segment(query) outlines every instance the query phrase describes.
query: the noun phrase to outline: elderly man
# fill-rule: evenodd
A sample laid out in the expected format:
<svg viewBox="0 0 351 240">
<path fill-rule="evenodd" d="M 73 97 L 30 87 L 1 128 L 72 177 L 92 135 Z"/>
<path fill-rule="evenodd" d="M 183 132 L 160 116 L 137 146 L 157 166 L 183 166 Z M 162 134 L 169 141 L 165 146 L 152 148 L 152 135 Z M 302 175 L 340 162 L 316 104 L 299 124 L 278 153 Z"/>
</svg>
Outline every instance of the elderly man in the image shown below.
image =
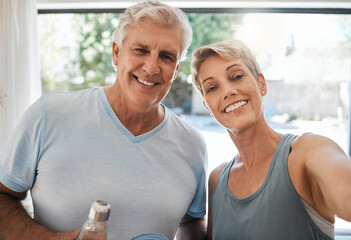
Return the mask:
<svg viewBox="0 0 351 240">
<path fill-rule="evenodd" d="M 110 239 L 127 240 L 144 233 L 157 233 L 172 240 L 176 234 L 178 239 L 203 239 L 205 234 L 204 219 L 206 204 L 206 170 L 207 156 L 204 141 L 200 134 L 160 103 L 168 92 L 176 76 L 180 61 L 184 57 L 192 38 L 192 32 L 185 14 L 180 10 L 155 1 L 138 3 L 125 11 L 114 34 L 113 53 L 113 62 L 117 70 L 117 77 L 113 86 L 60 94 L 51 94 L 43 97 L 28 109 L 14 133 L 2 150 L 0 157 L 0 239 L 75 239 L 88 214 L 90 204 L 96 200 L 101 199 L 110 203 L 112 209 L 108 224 Z M 24 198 L 30 189 L 34 207 L 34 221 L 30 218 L 20 204 L 20 200 Z"/>
</svg>

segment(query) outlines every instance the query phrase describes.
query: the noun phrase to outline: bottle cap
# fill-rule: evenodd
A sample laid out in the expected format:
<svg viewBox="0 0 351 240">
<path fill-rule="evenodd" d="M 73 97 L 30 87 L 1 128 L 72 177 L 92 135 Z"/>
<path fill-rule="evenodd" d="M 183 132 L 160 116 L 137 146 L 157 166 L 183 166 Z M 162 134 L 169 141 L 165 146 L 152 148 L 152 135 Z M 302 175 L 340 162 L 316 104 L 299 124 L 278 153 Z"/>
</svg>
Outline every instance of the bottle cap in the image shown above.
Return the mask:
<svg viewBox="0 0 351 240">
<path fill-rule="evenodd" d="M 110 211 L 110 206 L 107 202 L 100 200 L 96 201 L 91 205 L 91 206 L 89 214 L 89 219 L 97 221 L 107 221 L 109 217 Z"/>
</svg>

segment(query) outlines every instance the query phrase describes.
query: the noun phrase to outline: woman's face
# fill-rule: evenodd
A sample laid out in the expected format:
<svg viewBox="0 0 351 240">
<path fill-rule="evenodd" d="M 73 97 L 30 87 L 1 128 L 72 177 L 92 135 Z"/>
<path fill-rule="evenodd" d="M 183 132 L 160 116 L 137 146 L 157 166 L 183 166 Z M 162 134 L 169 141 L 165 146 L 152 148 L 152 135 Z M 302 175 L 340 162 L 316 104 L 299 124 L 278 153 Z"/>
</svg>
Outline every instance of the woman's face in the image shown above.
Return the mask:
<svg viewBox="0 0 351 240">
<path fill-rule="evenodd" d="M 245 63 L 239 58 L 231 60 L 226 60 L 218 56 L 211 56 L 203 62 L 199 70 L 199 79 L 204 95 L 204 104 L 207 108 L 212 116 L 215 117 L 218 122 L 226 128 L 236 132 L 242 131 L 256 123 L 262 114 L 262 97 L 266 92 L 266 86 L 265 79 L 261 73 L 258 80 L 255 78 Z"/>
</svg>

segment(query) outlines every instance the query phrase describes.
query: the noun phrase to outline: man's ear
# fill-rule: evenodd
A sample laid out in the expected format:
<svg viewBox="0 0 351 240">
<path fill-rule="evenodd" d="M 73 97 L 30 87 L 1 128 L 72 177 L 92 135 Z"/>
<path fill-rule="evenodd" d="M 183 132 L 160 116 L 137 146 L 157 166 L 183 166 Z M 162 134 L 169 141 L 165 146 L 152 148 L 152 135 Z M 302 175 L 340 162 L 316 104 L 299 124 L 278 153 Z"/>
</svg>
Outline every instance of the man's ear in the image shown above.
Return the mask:
<svg viewBox="0 0 351 240">
<path fill-rule="evenodd" d="M 118 47 L 117 43 L 113 42 L 112 49 L 113 64 L 116 66 L 117 66 L 118 62 L 119 45 Z"/>
<path fill-rule="evenodd" d="M 211 117 L 214 117 L 211 111 L 207 106 L 204 100 L 203 103 L 203 104 L 209 112 Z"/>
<path fill-rule="evenodd" d="M 180 64 L 181 63 L 178 63 L 175 69 L 174 74 L 172 80 L 173 81 L 176 79 L 178 72 Z"/>
</svg>

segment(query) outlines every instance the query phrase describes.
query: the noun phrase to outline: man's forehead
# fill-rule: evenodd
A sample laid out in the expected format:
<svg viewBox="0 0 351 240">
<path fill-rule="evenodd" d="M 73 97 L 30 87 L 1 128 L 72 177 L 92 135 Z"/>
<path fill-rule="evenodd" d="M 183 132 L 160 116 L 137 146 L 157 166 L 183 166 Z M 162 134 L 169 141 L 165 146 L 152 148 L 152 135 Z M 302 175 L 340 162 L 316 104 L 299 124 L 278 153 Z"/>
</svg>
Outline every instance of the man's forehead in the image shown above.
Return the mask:
<svg viewBox="0 0 351 240">
<path fill-rule="evenodd" d="M 176 29 L 171 29 L 162 27 L 152 24 L 145 24 L 145 23 L 131 28 L 126 32 L 126 36 L 123 42 L 130 46 L 143 46 L 150 49 L 158 48 L 159 51 L 166 51 L 171 52 L 179 56 L 181 51 L 182 45 L 182 40 L 181 36 L 180 29 L 174 28 Z M 166 31 L 159 34 L 161 36 L 153 35 L 154 33 L 150 32 L 150 28 L 155 28 L 159 29 Z M 155 33 L 157 34 L 157 29 Z"/>
</svg>

